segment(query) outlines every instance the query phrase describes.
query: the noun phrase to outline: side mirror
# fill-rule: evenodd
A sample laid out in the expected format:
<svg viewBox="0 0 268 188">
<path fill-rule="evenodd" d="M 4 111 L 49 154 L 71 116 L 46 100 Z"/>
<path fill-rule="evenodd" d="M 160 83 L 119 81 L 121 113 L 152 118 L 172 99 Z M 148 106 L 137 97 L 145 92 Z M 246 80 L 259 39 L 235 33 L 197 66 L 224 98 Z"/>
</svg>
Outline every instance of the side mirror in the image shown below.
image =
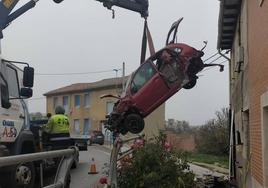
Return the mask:
<svg viewBox="0 0 268 188">
<path fill-rule="evenodd" d="M 33 87 L 34 77 L 34 68 L 32 67 L 24 67 L 23 78 L 23 86 L 26 87 Z"/>
<path fill-rule="evenodd" d="M 1 84 L 0 88 L 1 92 L 1 104 L 3 108 L 9 109 L 11 106 L 11 104 L 9 100 L 9 94 L 8 87 L 5 85 Z"/>
<path fill-rule="evenodd" d="M 30 88 L 21 88 L 20 92 L 20 96 L 27 98 L 28 98 L 32 97 L 33 93 L 32 89 Z"/>
</svg>

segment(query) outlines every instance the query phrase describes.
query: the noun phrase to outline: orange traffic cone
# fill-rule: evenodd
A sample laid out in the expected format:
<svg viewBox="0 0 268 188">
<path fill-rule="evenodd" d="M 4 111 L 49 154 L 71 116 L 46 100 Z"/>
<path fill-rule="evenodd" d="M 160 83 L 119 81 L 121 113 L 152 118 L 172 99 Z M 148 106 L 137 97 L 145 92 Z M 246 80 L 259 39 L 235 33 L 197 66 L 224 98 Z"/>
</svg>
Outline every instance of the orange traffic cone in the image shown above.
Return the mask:
<svg viewBox="0 0 268 188">
<path fill-rule="evenodd" d="M 91 165 L 90 163 L 88 174 L 97 174 L 98 172 L 96 170 L 96 165 L 93 157 L 91 163 Z"/>
</svg>

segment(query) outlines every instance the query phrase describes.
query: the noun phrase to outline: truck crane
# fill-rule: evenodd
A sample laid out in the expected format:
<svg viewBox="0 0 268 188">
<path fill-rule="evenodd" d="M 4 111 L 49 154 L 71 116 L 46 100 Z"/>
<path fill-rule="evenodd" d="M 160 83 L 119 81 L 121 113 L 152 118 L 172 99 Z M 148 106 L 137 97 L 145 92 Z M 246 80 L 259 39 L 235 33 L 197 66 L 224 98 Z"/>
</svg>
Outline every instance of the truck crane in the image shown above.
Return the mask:
<svg viewBox="0 0 268 188">
<path fill-rule="evenodd" d="M 77 150 L 71 151 L 58 152 L 54 151 L 48 152 L 43 155 L 39 152 L 38 144 L 30 125 L 30 119 L 26 99 L 32 97 L 32 89 L 34 81 L 34 68 L 30 67 L 28 63 L 8 60 L 2 58 L 1 49 L 0 52 L 0 134 L 0 188 L 33 188 L 35 183 L 36 172 L 39 167 L 40 161 L 38 164 L 37 160 L 42 160 L 52 156 L 59 156 L 59 153 L 65 153 L 69 155 L 77 155 Z M 31 0 L 19 8 L 15 10 L 14 9 L 19 0 L 0 0 L 0 42 L 3 37 L 3 30 L 9 26 L 13 21 L 34 7 L 39 0 Z M 145 19 L 148 15 L 148 0 L 96 0 L 104 4 L 103 6 L 113 11 L 114 15 L 113 5 L 119 7 L 139 13 Z M 58 169 L 58 174 L 56 179 L 61 180 L 62 169 Z M 55 187 L 68 187 L 66 183 L 62 184 L 58 182 Z M 64 0 L 52 0 L 56 3 L 60 3 Z M 15 164 L 20 159 L 25 162 L 18 162 Z M 20 68 L 21 64 L 25 67 Z"/>
</svg>

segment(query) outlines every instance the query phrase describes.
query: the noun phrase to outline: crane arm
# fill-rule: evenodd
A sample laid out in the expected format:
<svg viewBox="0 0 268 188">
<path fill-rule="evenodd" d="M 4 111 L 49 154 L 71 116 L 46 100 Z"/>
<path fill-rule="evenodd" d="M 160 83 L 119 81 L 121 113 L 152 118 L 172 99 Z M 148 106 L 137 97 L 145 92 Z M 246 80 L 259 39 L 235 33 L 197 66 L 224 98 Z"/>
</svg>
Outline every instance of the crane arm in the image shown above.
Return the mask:
<svg viewBox="0 0 268 188">
<path fill-rule="evenodd" d="M 148 15 L 148 7 L 149 5 L 148 0 L 96 0 L 103 3 L 103 6 L 111 10 L 112 6 L 116 6 L 130 10 L 136 12 L 140 13 L 142 17 L 146 18 Z"/>
<path fill-rule="evenodd" d="M 12 11 L 18 2 L 20 0 L 2 0 L 0 3 L 0 39 L 4 37 L 3 36 L 2 31 L 14 20 L 35 6 L 38 0 L 32 0 L 25 4 L 24 5 L 13 12 Z"/>
<path fill-rule="evenodd" d="M 19 1 L 20 0 L 1 0 L 0 5 L 0 39 L 4 38 L 3 37 L 2 31 L 14 20 L 35 6 L 38 0 L 31 0 L 27 3 L 23 5 L 23 6 L 12 12 L 12 11 L 16 5 Z M 103 6 L 109 9 L 112 9 L 112 6 L 116 6 L 140 13 L 142 17 L 146 18 L 148 15 L 148 7 L 149 5 L 148 0 L 96 0 L 103 3 Z M 56 3 L 60 3 L 64 0 L 52 0 Z"/>
</svg>

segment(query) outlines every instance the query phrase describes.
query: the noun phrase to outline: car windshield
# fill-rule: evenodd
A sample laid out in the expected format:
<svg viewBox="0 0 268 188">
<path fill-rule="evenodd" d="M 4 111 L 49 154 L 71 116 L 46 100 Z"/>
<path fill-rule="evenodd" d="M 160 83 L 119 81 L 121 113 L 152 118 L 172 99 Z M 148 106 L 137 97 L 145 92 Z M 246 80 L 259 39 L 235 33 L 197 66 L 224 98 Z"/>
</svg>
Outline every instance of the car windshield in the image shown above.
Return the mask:
<svg viewBox="0 0 268 188">
<path fill-rule="evenodd" d="M 151 79 L 156 72 L 156 71 L 153 66 L 150 60 L 146 62 L 136 71 L 131 83 L 130 88 L 132 93 L 136 93 L 147 81 Z"/>
</svg>

